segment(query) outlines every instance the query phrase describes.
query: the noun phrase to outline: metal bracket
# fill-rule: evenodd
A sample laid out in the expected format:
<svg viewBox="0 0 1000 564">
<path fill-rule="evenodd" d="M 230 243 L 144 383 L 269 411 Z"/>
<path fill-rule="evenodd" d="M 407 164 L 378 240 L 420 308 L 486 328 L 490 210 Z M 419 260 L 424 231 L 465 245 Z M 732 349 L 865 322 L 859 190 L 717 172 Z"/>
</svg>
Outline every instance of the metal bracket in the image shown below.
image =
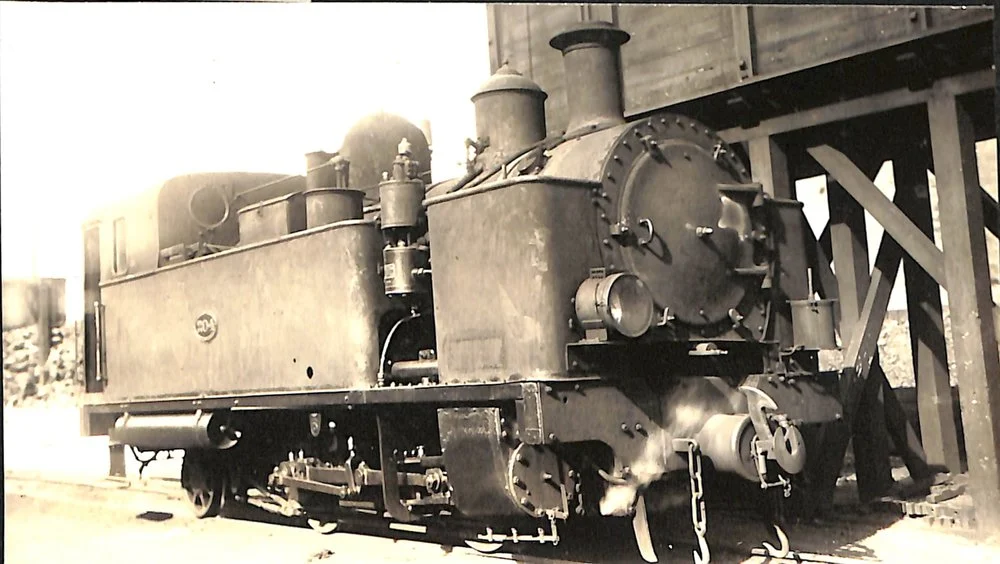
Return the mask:
<svg viewBox="0 0 1000 564">
<path fill-rule="evenodd" d="M 407 506 L 403 504 L 399 491 L 397 462 L 394 455 L 397 436 L 392 422 L 385 415 L 377 414 L 376 418 L 378 434 L 379 454 L 383 477 L 382 482 L 383 501 L 386 510 L 394 520 L 404 523 L 413 522 L 416 518 Z"/>
</svg>

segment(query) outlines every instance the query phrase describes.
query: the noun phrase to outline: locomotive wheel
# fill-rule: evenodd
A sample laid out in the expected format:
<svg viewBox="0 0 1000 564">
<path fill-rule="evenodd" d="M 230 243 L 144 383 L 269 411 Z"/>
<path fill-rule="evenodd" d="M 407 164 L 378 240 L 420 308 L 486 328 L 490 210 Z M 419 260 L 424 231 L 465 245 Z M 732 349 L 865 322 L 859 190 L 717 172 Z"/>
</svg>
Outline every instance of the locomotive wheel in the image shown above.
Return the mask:
<svg viewBox="0 0 1000 564">
<path fill-rule="evenodd" d="M 192 506 L 196 518 L 204 518 L 217 516 L 221 511 L 224 492 L 224 481 L 221 473 L 217 472 L 205 457 L 199 455 L 189 450 L 185 455 L 182 466 L 181 477 L 181 484 Z"/>
</svg>

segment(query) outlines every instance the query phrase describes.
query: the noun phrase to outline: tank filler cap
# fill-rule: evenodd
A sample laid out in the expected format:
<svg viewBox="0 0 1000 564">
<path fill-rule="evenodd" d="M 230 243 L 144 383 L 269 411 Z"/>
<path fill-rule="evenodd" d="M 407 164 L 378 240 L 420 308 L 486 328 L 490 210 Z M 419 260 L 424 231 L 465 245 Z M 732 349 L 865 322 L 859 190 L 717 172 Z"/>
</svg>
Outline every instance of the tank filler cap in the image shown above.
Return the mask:
<svg viewBox="0 0 1000 564">
<path fill-rule="evenodd" d="M 629 33 L 606 21 L 584 21 L 575 23 L 553 37 L 549 42 L 550 46 L 565 53 L 576 48 L 597 45 L 609 48 L 618 47 L 628 42 L 631 37 Z"/>
<path fill-rule="evenodd" d="M 481 96 L 488 93 L 504 91 L 521 91 L 535 94 L 542 100 L 546 99 L 547 95 L 541 87 L 533 81 L 512 68 L 505 62 L 489 79 L 487 79 L 472 97 L 471 100 L 474 101 Z"/>
</svg>

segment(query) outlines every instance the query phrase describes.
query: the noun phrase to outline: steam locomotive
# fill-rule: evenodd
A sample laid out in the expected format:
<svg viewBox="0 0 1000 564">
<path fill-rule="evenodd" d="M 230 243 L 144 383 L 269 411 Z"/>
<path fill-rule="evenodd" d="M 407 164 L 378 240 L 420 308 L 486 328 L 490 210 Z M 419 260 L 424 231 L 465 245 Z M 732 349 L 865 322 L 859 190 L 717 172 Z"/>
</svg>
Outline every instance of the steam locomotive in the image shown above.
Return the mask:
<svg viewBox="0 0 1000 564">
<path fill-rule="evenodd" d="M 802 252 L 793 235 L 804 226 L 800 202 L 771 197 L 752 181 L 740 155 L 702 123 L 665 112 L 627 123 L 623 116 L 618 52 L 630 35 L 609 23 L 589 21 L 568 28 L 549 43 L 563 54 L 571 119 L 566 131 L 546 137 L 543 90 L 505 65 L 473 95 L 477 129 L 466 176 L 428 185 L 430 150 L 419 128 L 385 114 L 359 122 L 336 154 L 309 153 L 305 176 L 225 173 L 179 176 L 148 194 L 103 212 L 85 227 L 88 376 L 87 430 L 142 451 L 184 449 L 182 483 L 198 516 L 216 515 L 226 502 L 245 501 L 331 531 L 344 514 L 367 511 L 409 524 L 446 517 L 481 527 L 470 542 L 558 542 L 561 522 L 591 515 L 634 514 L 641 545 L 649 543 L 643 492 L 655 480 L 691 482 L 695 512 L 704 515 L 700 472 L 733 475 L 756 490 L 788 493 L 807 463 L 806 428 L 840 418 L 835 373 L 820 372 L 816 352 L 833 336 L 828 304 L 818 299 L 790 304 L 782 291 L 783 259 Z"/>
</svg>

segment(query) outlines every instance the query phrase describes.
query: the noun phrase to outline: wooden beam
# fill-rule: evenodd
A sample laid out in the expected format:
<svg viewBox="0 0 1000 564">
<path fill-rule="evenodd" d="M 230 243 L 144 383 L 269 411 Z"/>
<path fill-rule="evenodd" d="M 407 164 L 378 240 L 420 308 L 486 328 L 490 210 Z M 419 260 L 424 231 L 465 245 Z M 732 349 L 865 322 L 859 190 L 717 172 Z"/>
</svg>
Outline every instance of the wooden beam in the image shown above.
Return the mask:
<svg viewBox="0 0 1000 564">
<path fill-rule="evenodd" d="M 982 199 L 983 213 L 985 227 L 996 237 L 1000 237 L 1000 203 L 996 200 L 984 189 L 980 187 Z"/>
<path fill-rule="evenodd" d="M 753 180 L 760 183 L 765 193 L 778 198 L 794 198 L 794 184 L 790 179 L 789 170 L 785 151 L 774 138 L 762 137 L 750 140 L 748 149 Z"/>
<path fill-rule="evenodd" d="M 889 434 L 892 438 L 913 480 L 922 480 L 934 475 L 921 439 L 917 437 L 914 429 L 910 423 L 907 415 L 894 390 L 879 366 L 878 378 L 881 382 L 883 390 L 885 419 Z"/>
<path fill-rule="evenodd" d="M 846 385 L 842 386 L 845 411 L 850 411 L 849 406 L 856 403 L 855 394 L 861 391 L 857 384 L 867 379 L 877 347 L 877 341 L 884 319 L 895 278 L 903 255 L 903 250 L 887 232 L 883 237 L 876 259 L 869 286 L 857 328 L 853 331 L 845 350 L 844 360 Z"/>
<path fill-rule="evenodd" d="M 869 283 L 869 259 L 864 208 L 842 188 L 833 177 L 827 176 L 827 192 L 829 204 L 829 216 L 830 242 L 837 279 L 841 308 L 840 333 L 842 342 L 847 343 L 859 318 Z"/>
<path fill-rule="evenodd" d="M 774 234 L 778 255 L 776 278 L 772 283 L 772 301 L 775 317 L 769 337 L 779 340 L 783 347 L 792 347 L 793 337 L 789 300 L 805 299 L 807 292 L 807 269 L 804 250 L 806 225 L 801 202 L 794 200 L 794 184 L 791 180 L 785 151 L 773 138 L 751 140 L 748 147 L 753 181 L 760 183 L 765 193 L 771 197 L 772 208 L 776 210 L 777 227 Z"/>
<path fill-rule="evenodd" d="M 848 343 L 858 324 L 869 285 L 869 258 L 864 208 L 843 189 L 833 178 L 828 176 L 827 186 L 830 220 L 830 240 L 840 299 L 840 333 L 842 342 Z M 856 411 L 847 414 L 852 428 L 859 496 L 863 502 L 885 494 L 892 483 L 888 436 L 885 414 L 885 396 L 880 382 L 874 381 L 864 390 Z M 842 437 L 843 444 L 829 450 L 833 457 L 832 463 L 841 465 L 846 447 L 846 437 Z M 877 375 L 884 378 L 875 360 Z"/>
<path fill-rule="evenodd" d="M 720 137 L 728 143 L 741 142 L 758 138 L 776 135 L 873 114 L 886 112 L 904 107 L 924 104 L 930 99 L 931 90 L 912 91 L 906 87 L 891 91 L 819 107 L 762 121 L 759 125 L 748 128 L 738 127 L 724 130 L 719 133 Z M 955 95 L 994 88 L 996 81 L 995 70 L 988 69 L 944 79 L 938 82 L 940 88 Z"/>
<path fill-rule="evenodd" d="M 916 385 L 919 420 L 922 441 L 928 464 L 957 474 L 962 471 L 949 374 L 942 308 L 939 285 L 910 258 L 906 256 L 904 263 L 909 331 Z M 923 233 L 930 238 L 934 236 L 926 160 L 910 153 L 893 159 L 894 178 L 897 194 L 906 194 L 904 198 L 896 198 L 895 202 Z"/>
<path fill-rule="evenodd" d="M 875 360 L 872 378 L 867 382 L 856 409 L 849 417 L 848 421 L 851 426 L 851 439 L 854 451 L 859 501 L 868 502 L 886 494 L 894 483 L 890 459 L 889 436 L 887 426 L 885 406 L 885 396 L 882 381 L 886 378 Z M 838 466 L 842 465 L 844 450 L 836 451 Z"/>
<path fill-rule="evenodd" d="M 950 306 L 957 376 L 962 396 L 961 407 L 969 465 L 969 489 L 975 502 L 977 522 L 982 531 L 996 531 L 1000 526 L 1000 376 L 1000 354 L 994 317 L 989 315 L 992 304 L 989 266 L 986 250 L 981 191 L 978 181 L 973 123 L 967 111 L 955 95 L 943 89 L 936 89 L 928 104 L 932 151 L 937 183 L 943 248 L 948 258 L 944 265 Z"/>
<path fill-rule="evenodd" d="M 876 187 L 872 181 L 841 152 L 827 145 L 807 149 L 809 154 L 813 156 L 886 230 L 927 272 L 937 280 L 944 280 L 944 261 L 941 251 Z"/>
<path fill-rule="evenodd" d="M 502 36 L 501 38 L 502 29 L 498 17 L 497 6 L 492 4 L 487 4 L 486 9 L 488 33 L 490 62 L 490 74 L 492 75 L 503 63 Z"/>
<path fill-rule="evenodd" d="M 832 258 L 832 252 L 831 229 L 829 221 L 828 221 L 821 233 L 818 239 L 818 242 L 825 255 Z"/>
<path fill-rule="evenodd" d="M 735 5 L 730 8 L 733 26 L 733 34 L 736 60 L 737 64 L 737 78 L 740 82 L 754 76 L 756 64 L 755 59 L 753 41 L 754 36 L 752 20 L 752 6 L 744 5 Z"/>
<path fill-rule="evenodd" d="M 881 193 L 871 180 L 842 153 L 826 145 L 811 148 L 807 150 L 848 192 L 862 204 L 865 208 L 897 241 L 901 241 L 905 250 L 938 284 L 947 289 L 944 254 L 894 205 Z M 1000 326 L 1000 307 L 994 304 L 991 311 L 995 326 Z M 979 208 L 979 219 L 983 217 L 981 204 Z M 1000 334 L 995 334 L 997 343 L 1000 343 Z"/>
</svg>

